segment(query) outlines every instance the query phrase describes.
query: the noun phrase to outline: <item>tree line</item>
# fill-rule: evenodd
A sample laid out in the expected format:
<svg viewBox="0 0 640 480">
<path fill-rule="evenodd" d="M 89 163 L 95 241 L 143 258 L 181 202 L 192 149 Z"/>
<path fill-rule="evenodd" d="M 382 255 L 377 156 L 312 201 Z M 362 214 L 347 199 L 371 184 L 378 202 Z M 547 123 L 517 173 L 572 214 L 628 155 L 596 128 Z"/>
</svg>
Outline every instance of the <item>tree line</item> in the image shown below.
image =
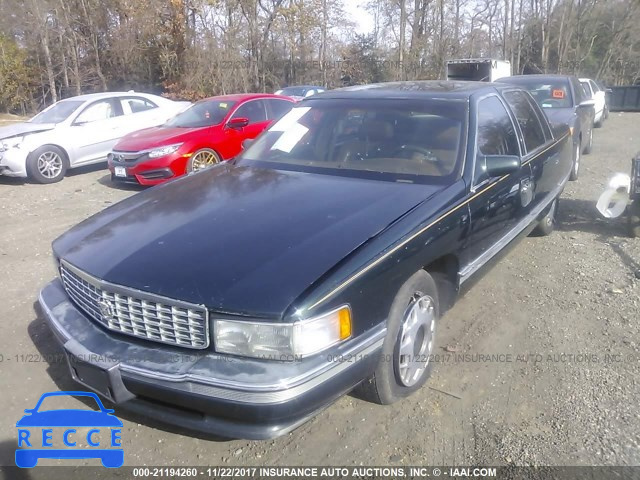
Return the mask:
<svg viewBox="0 0 640 480">
<path fill-rule="evenodd" d="M 270 92 L 287 85 L 318 83 L 330 88 L 381 81 L 443 78 L 445 62 L 449 58 L 490 57 L 510 60 L 515 73 L 563 73 L 589 76 L 610 85 L 631 84 L 640 80 L 640 0 L 364 0 L 360 3 L 371 15 L 372 31 L 358 34 L 356 20 L 349 17 L 345 2 L 354 0 L 0 0 L 0 111 L 27 114 L 60 99 L 88 92 L 131 89 L 159 93 L 172 97 L 192 100 L 218 94 L 253 91 Z"/>
</svg>

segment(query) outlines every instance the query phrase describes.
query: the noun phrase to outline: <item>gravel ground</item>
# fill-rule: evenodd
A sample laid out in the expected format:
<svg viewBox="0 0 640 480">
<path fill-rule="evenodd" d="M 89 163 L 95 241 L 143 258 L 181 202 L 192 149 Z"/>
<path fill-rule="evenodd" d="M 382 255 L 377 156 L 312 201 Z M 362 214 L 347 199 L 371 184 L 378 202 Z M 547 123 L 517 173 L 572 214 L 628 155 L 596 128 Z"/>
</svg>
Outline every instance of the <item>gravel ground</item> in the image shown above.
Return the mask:
<svg viewBox="0 0 640 480">
<path fill-rule="evenodd" d="M 443 319 L 439 328 L 437 364 L 431 381 L 417 394 L 392 406 L 380 407 L 348 395 L 291 434 L 269 442 L 221 441 L 169 428 L 121 413 L 126 465 L 368 465 L 455 464 L 518 465 L 640 465 L 640 387 L 639 282 L 633 274 L 640 269 L 640 240 L 627 239 L 624 221 L 600 220 L 594 204 L 613 172 L 629 172 L 631 156 L 640 148 L 640 114 L 613 114 L 602 129 L 595 130 L 593 154 L 584 157 L 580 180 L 567 185 L 560 208 L 558 231 L 546 238 L 527 238 L 479 282 Z M 0 399 L 0 465 L 12 465 L 16 441 L 15 423 L 22 415 L 23 409 L 32 407 L 42 392 L 73 388 L 63 362 L 47 362 L 43 356 L 58 352 L 35 304 L 38 290 L 55 275 L 50 253 L 50 242 L 71 226 L 107 206 L 135 193 L 137 189 L 113 187 L 101 166 L 74 173 L 57 185 L 39 186 L 0 177 L 0 256 L 3 274 L 0 283 L 0 384 L 6 388 Z M 82 405 L 71 398 L 69 404 Z"/>
</svg>

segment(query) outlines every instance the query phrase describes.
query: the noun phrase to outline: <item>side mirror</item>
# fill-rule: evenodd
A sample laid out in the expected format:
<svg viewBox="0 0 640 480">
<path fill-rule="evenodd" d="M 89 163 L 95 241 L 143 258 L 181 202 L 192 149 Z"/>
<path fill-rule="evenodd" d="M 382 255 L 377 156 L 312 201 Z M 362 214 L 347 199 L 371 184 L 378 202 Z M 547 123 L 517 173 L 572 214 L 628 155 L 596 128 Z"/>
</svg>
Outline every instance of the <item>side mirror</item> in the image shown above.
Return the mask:
<svg viewBox="0 0 640 480">
<path fill-rule="evenodd" d="M 244 117 L 235 117 L 237 118 L 233 118 L 228 121 L 227 126 L 230 128 L 236 129 L 240 129 L 246 127 L 249 123 L 249 119 Z"/>
<path fill-rule="evenodd" d="M 485 169 L 486 173 L 491 177 L 498 177 L 518 171 L 521 167 L 521 160 L 519 156 L 507 155 L 488 155 L 484 157 Z"/>
<path fill-rule="evenodd" d="M 585 100 L 578 105 L 580 107 L 590 107 L 595 105 L 595 100 L 591 99 L 587 99 L 589 100 Z"/>
<path fill-rule="evenodd" d="M 249 148 L 254 142 L 254 139 L 246 139 L 242 141 L 242 146 L 243 150 L 245 150 Z"/>
</svg>

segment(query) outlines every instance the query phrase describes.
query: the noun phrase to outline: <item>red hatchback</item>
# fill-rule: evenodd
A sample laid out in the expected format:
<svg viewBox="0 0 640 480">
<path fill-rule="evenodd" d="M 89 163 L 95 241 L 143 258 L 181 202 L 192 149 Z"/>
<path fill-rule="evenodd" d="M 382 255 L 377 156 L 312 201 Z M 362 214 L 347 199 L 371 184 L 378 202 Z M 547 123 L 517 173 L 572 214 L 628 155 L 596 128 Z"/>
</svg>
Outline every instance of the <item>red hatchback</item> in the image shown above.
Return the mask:
<svg viewBox="0 0 640 480">
<path fill-rule="evenodd" d="M 146 185 L 154 185 L 175 177 L 213 165 L 222 161 L 231 159 L 241 152 L 243 140 L 255 138 L 273 122 L 288 112 L 295 103 L 293 99 L 269 94 L 240 94 L 214 97 L 199 101 L 161 126 L 137 131 L 122 138 L 115 146 L 108 158 L 108 164 L 114 181 L 118 181 Z"/>
</svg>

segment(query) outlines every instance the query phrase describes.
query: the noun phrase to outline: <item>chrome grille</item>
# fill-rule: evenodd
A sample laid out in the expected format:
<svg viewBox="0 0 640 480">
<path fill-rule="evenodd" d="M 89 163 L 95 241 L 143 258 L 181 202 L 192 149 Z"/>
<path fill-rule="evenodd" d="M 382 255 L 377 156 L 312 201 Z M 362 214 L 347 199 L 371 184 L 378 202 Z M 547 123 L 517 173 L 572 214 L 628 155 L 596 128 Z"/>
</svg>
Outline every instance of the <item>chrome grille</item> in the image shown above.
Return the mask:
<svg viewBox="0 0 640 480">
<path fill-rule="evenodd" d="M 207 309 L 202 306 L 190 304 L 154 295 L 101 281 L 63 261 L 60 266 L 61 279 L 67 293 L 74 302 L 93 319 L 108 329 L 141 338 L 188 348 L 201 349 L 209 346 L 208 319 Z"/>
<path fill-rule="evenodd" d="M 112 155 L 112 160 L 116 162 L 120 162 L 131 163 L 136 161 L 146 154 L 143 152 L 126 152 L 114 151 L 110 154 Z"/>
</svg>

